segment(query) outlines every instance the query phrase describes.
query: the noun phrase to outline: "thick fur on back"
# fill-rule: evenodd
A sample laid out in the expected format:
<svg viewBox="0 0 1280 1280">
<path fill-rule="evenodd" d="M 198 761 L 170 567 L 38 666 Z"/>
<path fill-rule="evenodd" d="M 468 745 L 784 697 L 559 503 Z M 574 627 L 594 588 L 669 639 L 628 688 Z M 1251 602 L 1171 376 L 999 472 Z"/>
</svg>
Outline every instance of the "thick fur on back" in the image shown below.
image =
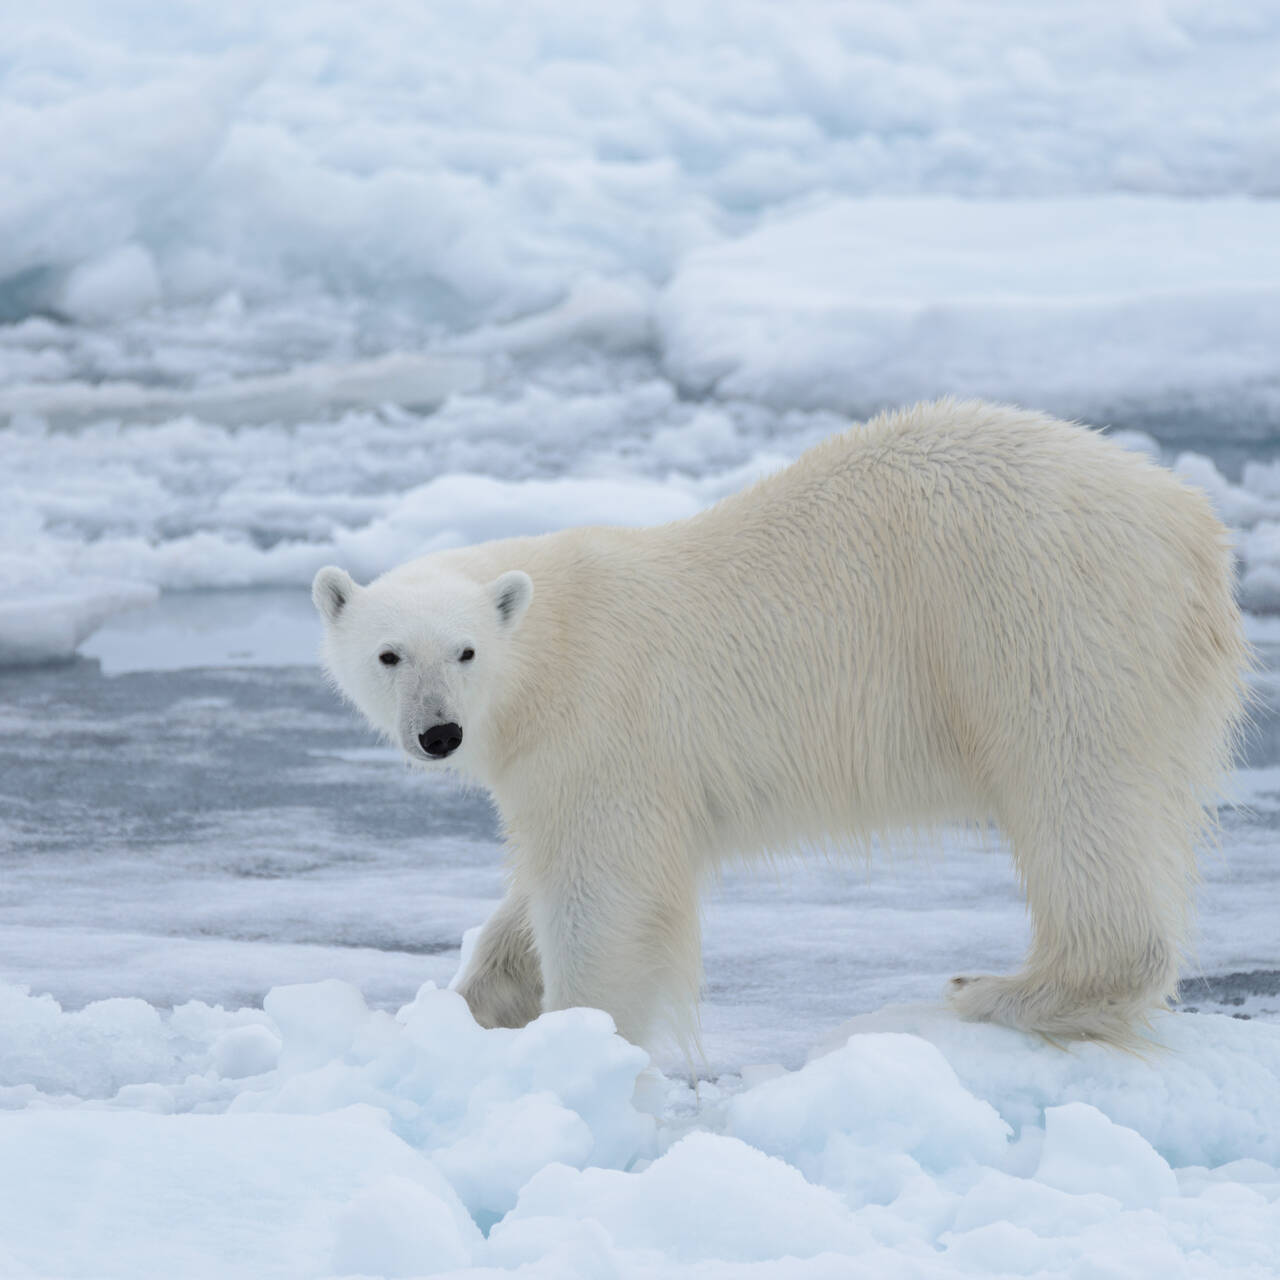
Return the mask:
<svg viewBox="0 0 1280 1280">
<path fill-rule="evenodd" d="M 644 1038 L 666 1013 L 687 1033 L 700 979 L 697 892 L 704 875 L 726 857 L 809 843 L 842 843 L 953 819 L 995 819 L 1011 843 L 1035 922 L 1034 947 L 1020 975 L 956 979 L 951 996 L 960 1012 L 1056 1035 L 1126 1040 L 1135 1021 L 1174 992 L 1179 952 L 1188 937 L 1196 844 L 1234 748 L 1248 656 L 1234 599 L 1228 538 L 1204 497 L 1159 467 L 1092 431 L 1010 407 L 944 401 L 884 415 L 814 447 L 793 465 L 691 519 L 649 529 L 586 528 L 443 553 L 393 571 L 397 584 L 429 583 L 444 569 L 484 582 L 511 568 L 529 573 L 535 590 L 486 723 L 481 780 L 493 790 L 511 841 L 512 900 L 490 965 L 483 947 L 464 989 L 482 1021 L 513 1003 L 529 1012 L 528 984 L 545 981 L 545 1004 L 601 1003 L 632 1038 Z M 510 963 L 511 930 L 524 930 L 537 961 L 523 979 Z"/>
</svg>

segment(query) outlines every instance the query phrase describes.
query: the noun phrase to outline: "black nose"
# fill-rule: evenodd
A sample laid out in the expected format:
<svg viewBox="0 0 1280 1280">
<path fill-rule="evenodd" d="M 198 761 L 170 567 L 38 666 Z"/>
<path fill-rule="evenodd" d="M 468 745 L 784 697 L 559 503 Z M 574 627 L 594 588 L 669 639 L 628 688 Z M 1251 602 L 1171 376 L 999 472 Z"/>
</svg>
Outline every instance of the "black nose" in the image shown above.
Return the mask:
<svg viewBox="0 0 1280 1280">
<path fill-rule="evenodd" d="M 436 724 L 419 735 L 419 743 L 426 754 L 435 758 L 445 758 L 460 746 L 463 734 L 462 727 L 455 723 Z"/>
</svg>

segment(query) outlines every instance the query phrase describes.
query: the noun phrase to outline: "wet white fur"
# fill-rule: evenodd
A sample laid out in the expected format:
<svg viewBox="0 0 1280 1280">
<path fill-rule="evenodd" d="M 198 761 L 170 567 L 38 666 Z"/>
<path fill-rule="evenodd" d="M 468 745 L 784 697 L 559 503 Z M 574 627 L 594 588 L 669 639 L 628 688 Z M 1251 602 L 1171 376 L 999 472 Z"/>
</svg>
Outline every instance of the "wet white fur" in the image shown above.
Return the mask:
<svg viewBox="0 0 1280 1280">
<path fill-rule="evenodd" d="M 484 930 L 461 989 L 482 1024 L 520 1025 L 545 1008 L 601 1006 L 631 1040 L 645 1041 L 663 1020 L 690 1034 L 700 981 L 699 885 L 724 858 L 803 845 L 864 843 L 871 833 L 993 817 L 1010 842 L 1034 921 L 1034 943 L 1019 974 L 955 978 L 949 997 L 961 1014 L 1058 1036 L 1127 1041 L 1135 1022 L 1174 993 L 1180 952 L 1189 936 L 1196 845 L 1240 727 L 1244 646 L 1227 537 L 1204 498 L 1152 463 L 1081 427 L 1007 407 L 945 401 L 885 415 L 816 446 L 790 467 L 690 519 L 650 529 L 586 528 L 425 556 L 359 589 L 341 570 L 321 570 L 315 595 L 327 617 L 326 664 L 335 682 L 376 725 L 403 744 L 438 712 L 464 726 L 463 746 L 449 764 L 492 791 L 509 847 L 510 894 Z M 503 620 L 493 605 L 504 573 L 520 588 L 523 615 Z M 389 674 L 376 660 L 388 643 L 409 659 Z M 455 655 L 468 642 L 478 655 L 465 671 Z"/>
</svg>

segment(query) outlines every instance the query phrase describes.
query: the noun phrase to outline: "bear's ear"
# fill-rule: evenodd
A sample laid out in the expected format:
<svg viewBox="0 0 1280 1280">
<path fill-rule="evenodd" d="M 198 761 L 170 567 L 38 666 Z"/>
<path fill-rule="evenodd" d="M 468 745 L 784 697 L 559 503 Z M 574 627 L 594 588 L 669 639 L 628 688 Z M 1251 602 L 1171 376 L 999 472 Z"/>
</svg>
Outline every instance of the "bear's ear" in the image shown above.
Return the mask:
<svg viewBox="0 0 1280 1280">
<path fill-rule="evenodd" d="M 322 616 L 330 623 L 335 621 L 359 588 L 347 572 L 334 566 L 326 566 L 318 571 L 313 580 L 312 591 L 313 603 Z"/>
<path fill-rule="evenodd" d="M 529 575 L 519 570 L 511 570 L 501 575 L 489 585 L 488 592 L 498 614 L 502 630 L 512 631 L 518 626 L 532 599 L 533 583 Z"/>
</svg>

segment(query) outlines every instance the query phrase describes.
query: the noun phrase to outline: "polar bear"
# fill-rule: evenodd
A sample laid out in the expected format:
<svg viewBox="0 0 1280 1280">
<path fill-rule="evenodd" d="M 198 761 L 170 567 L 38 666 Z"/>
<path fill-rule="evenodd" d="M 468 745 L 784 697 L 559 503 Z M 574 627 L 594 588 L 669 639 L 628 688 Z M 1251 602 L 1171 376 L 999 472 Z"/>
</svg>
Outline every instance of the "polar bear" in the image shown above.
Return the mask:
<svg viewBox="0 0 1280 1280">
<path fill-rule="evenodd" d="M 418 766 L 453 769 L 492 792 L 508 839 L 509 894 L 483 929 L 460 988 L 480 1024 L 519 1026 L 546 1010 L 587 1004 L 610 1012 L 622 1034 L 642 1044 L 665 1024 L 690 1042 L 701 976 L 698 887 L 725 858 L 813 845 L 865 846 L 871 834 L 960 820 L 997 823 L 1009 843 L 1033 919 L 1033 943 L 1020 973 L 954 977 L 948 996 L 959 1014 L 1045 1034 L 1125 1043 L 1145 1013 L 1175 993 L 1180 948 L 1187 941 L 1197 842 L 1238 737 L 1248 654 L 1234 597 L 1229 540 L 1205 498 L 1150 461 L 1083 427 L 1008 407 L 943 401 L 883 415 L 817 445 L 786 469 L 690 518 L 647 529 L 592 527 L 489 543 L 417 558 L 361 588 L 341 568 L 320 569 L 312 593 L 324 621 L 323 661 L 335 686 Z"/>
</svg>

